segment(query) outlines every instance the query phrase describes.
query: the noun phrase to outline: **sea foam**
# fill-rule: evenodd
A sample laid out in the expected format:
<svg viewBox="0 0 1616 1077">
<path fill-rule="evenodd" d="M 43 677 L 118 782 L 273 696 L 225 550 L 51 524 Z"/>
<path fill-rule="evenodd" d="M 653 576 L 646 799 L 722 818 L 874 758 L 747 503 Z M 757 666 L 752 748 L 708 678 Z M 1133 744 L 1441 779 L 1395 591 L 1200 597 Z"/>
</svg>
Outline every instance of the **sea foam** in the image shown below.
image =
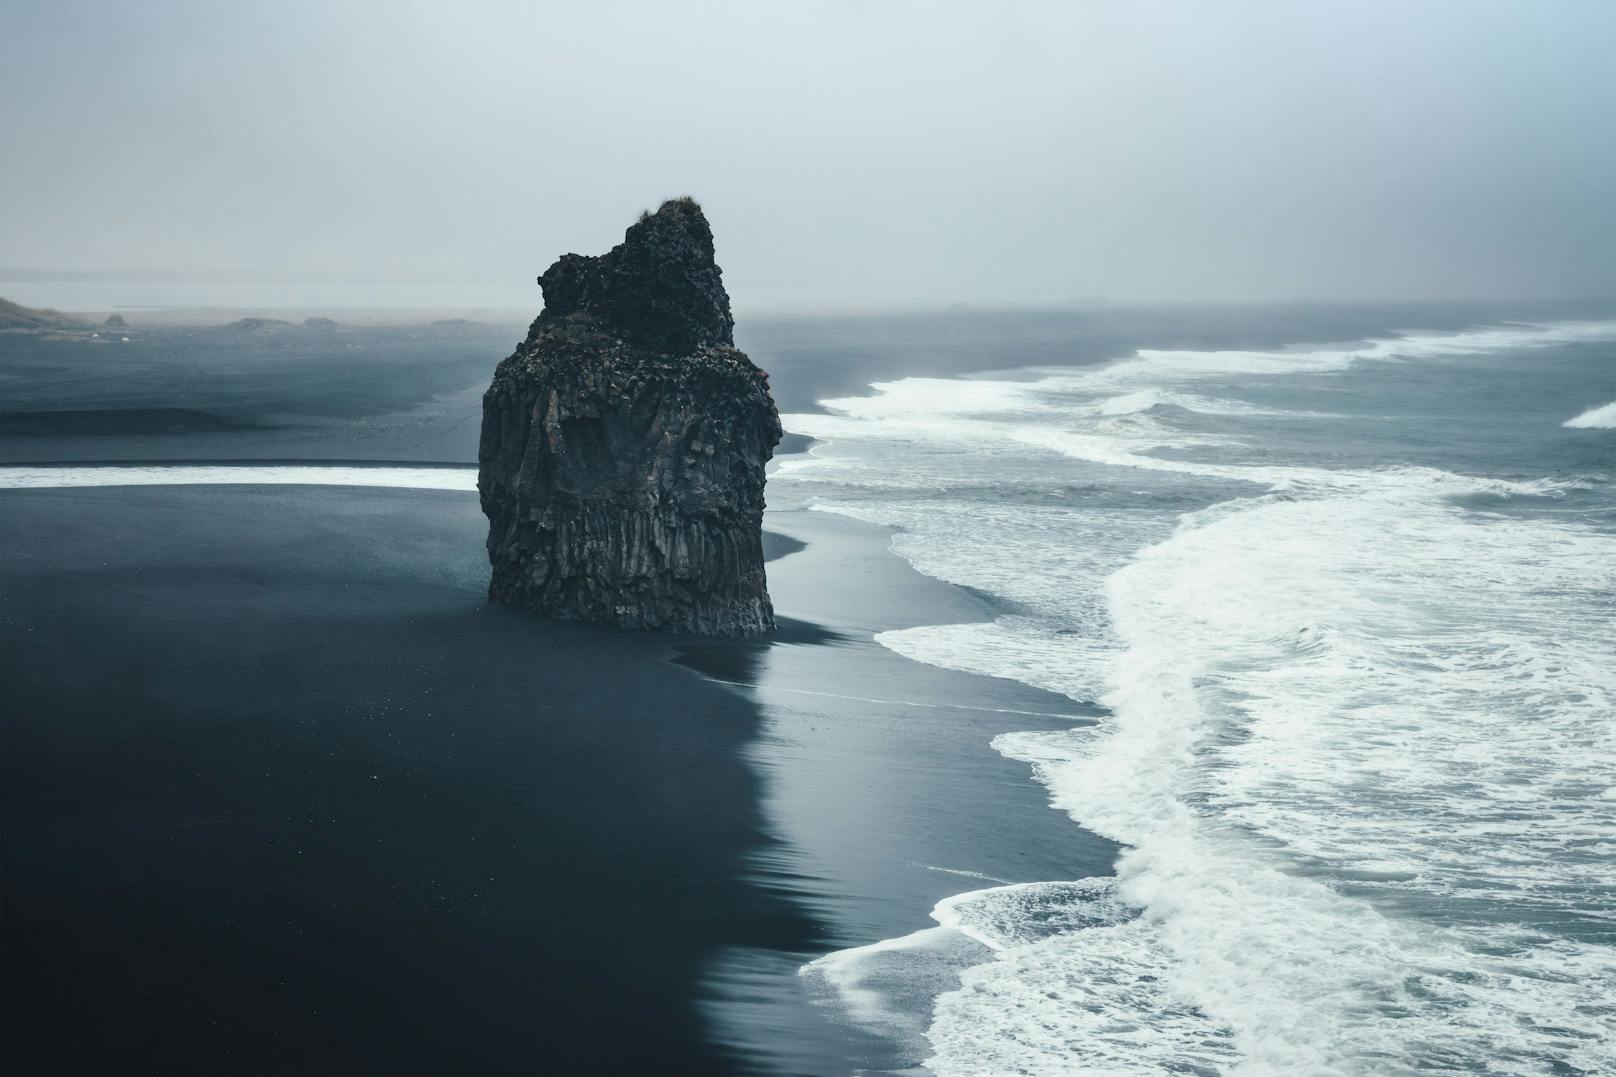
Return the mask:
<svg viewBox="0 0 1616 1077">
<path fill-rule="evenodd" d="M 830 442 L 787 481 L 819 507 L 898 526 L 893 548 L 928 574 L 993 593 L 1013 611 L 987 624 L 940 625 L 881 634 L 881 643 L 918 661 L 1020 680 L 1110 708 L 1100 725 L 1000 735 L 993 747 L 1030 767 L 1061 811 L 1126 847 L 1114 879 L 1023 884 L 958 894 L 932 911 L 938 927 L 814 963 L 865 989 L 886 1022 L 922 1026 L 935 1073 L 1301 1073 L 1616 1071 L 1616 893 L 1607 871 L 1616 844 L 1616 743 L 1614 739 L 1616 536 L 1583 517 L 1531 509 L 1603 489 L 1597 479 L 1474 476 L 1403 462 L 1333 466 L 1259 455 L 1192 425 L 1193 415 L 1271 416 L 1238 400 L 1241 382 L 1275 378 L 1301 400 L 1309 373 L 1340 373 L 1368 363 L 1461 362 L 1469 355 L 1616 339 L 1612 322 L 1409 335 L 1360 345 L 1265 352 L 1145 351 L 1111 366 L 958 382 L 882 383 L 871 397 L 826 402 L 834 414 L 787 417 L 789 426 Z M 937 953 L 916 1002 L 904 963 Z"/>
<path fill-rule="evenodd" d="M 1607 404 L 1591 408 L 1564 422 L 1562 426 L 1570 428 L 1616 429 L 1616 401 Z"/>
</svg>

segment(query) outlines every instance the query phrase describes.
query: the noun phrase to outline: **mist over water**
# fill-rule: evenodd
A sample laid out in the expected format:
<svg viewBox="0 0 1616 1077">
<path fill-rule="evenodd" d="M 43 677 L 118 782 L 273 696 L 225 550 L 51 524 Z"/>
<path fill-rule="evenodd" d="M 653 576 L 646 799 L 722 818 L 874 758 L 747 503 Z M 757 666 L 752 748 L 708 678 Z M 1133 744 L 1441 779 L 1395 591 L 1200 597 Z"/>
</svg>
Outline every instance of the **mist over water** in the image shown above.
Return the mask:
<svg viewBox="0 0 1616 1077">
<path fill-rule="evenodd" d="M 1007 611 L 991 623 L 920 628 L 880 635 L 882 644 L 921 662 L 1018 679 L 1110 709 L 1098 728 L 1000 735 L 991 748 L 1023 763 L 1074 822 L 1125 845 L 1114 879 L 1075 879 L 968 892 L 938 906 L 931 930 L 821 959 L 804 972 L 830 996 L 854 998 L 850 1019 L 921 1044 L 936 1072 L 1122 1072 L 1371 1073 L 1417 1069 L 1502 1073 L 1603 1072 L 1616 1066 L 1616 895 L 1608 870 L 1616 816 L 1616 678 L 1608 659 L 1616 650 L 1616 513 L 1609 436 L 1593 420 L 1567 424 L 1565 399 L 1599 399 L 1616 369 L 1616 322 L 1501 326 L 1260 352 L 1147 351 L 1099 365 L 953 380 L 907 378 L 785 421 L 824 442 L 776 479 L 823 509 L 899 526 L 893 547 L 924 572 L 996 595 Z"/>
<path fill-rule="evenodd" d="M 528 4 L 515 0 L 221 4 L 190 0 L 135 5 L 77 0 L 9 0 L 0 47 L 1 132 L 11 213 L 0 223 L 0 294 L 33 306 L 532 308 L 535 275 L 561 252 L 605 250 L 641 209 L 689 192 L 706 205 L 737 311 L 1094 304 L 1115 301 L 1397 300 L 1582 297 L 1616 294 L 1616 143 L 1611 140 L 1616 12 L 1607 3 L 1286 3 L 889 2 Z"/>
</svg>

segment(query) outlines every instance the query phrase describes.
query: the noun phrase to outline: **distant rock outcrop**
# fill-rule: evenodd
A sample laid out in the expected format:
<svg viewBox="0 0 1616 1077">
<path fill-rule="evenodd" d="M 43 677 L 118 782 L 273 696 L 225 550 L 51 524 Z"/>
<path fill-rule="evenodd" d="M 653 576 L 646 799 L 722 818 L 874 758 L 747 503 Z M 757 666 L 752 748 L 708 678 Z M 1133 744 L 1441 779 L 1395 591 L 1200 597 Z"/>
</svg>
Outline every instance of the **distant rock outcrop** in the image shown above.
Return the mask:
<svg viewBox="0 0 1616 1077">
<path fill-rule="evenodd" d="M 707 219 L 689 198 L 669 201 L 628 229 L 623 243 L 597 258 L 565 254 L 539 278 L 546 302 L 525 340 L 498 368 L 484 399 L 479 485 L 484 512 L 490 520 L 491 599 L 563 617 L 710 635 L 754 635 L 772 631 L 775 622 L 766 586 L 761 534 L 766 464 L 782 434 L 766 375 L 733 345 L 733 322 Z"/>
<path fill-rule="evenodd" d="M 128 323 L 122 315 L 114 313 L 110 315 L 101 323 L 104 328 L 126 328 Z"/>
<path fill-rule="evenodd" d="M 254 332 L 272 332 L 290 327 L 291 323 L 285 320 L 262 317 L 248 317 L 226 324 L 223 328 L 231 330 Z"/>
<path fill-rule="evenodd" d="M 328 317 L 313 316 L 305 318 L 302 324 L 304 328 L 321 329 L 333 329 L 338 328 L 339 323 Z"/>
<path fill-rule="evenodd" d="M 90 323 L 76 317 L 48 308 L 31 308 L 0 298 L 0 331 L 8 331 L 36 333 L 89 331 L 92 327 Z"/>
</svg>

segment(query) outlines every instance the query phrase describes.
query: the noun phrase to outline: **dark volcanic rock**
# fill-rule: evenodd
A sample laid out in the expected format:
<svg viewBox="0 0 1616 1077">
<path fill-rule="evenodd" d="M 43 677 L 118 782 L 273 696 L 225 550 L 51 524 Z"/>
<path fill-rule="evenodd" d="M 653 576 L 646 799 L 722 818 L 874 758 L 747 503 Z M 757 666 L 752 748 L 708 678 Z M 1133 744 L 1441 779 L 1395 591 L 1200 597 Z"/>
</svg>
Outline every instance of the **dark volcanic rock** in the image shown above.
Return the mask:
<svg viewBox="0 0 1616 1077">
<path fill-rule="evenodd" d="M 248 317 L 226 324 L 223 328 L 230 330 L 235 330 L 253 332 L 273 332 L 289 327 L 291 323 L 285 320 L 263 317 Z"/>
<path fill-rule="evenodd" d="M 755 635 L 773 630 L 761 542 L 765 466 L 782 434 L 766 375 L 733 345 L 733 322 L 708 223 L 694 200 L 669 201 L 628 229 L 623 243 L 600 257 L 565 254 L 539 278 L 546 302 L 523 344 L 499 366 L 484 401 L 479 484 L 484 512 L 490 519 L 491 599 L 564 617 L 711 635 Z"/>
<path fill-rule="evenodd" d="M 114 313 L 110 315 L 101 323 L 103 327 L 114 328 L 122 328 L 127 327 L 127 321 L 119 314 Z"/>
<path fill-rule="evenodd" d="M 38 309 L 25 307 L 0 297 L 0 332 L 66 332 L 87 331 L 91 328 L 90 323 L 49 308 Z"/>
</svg>

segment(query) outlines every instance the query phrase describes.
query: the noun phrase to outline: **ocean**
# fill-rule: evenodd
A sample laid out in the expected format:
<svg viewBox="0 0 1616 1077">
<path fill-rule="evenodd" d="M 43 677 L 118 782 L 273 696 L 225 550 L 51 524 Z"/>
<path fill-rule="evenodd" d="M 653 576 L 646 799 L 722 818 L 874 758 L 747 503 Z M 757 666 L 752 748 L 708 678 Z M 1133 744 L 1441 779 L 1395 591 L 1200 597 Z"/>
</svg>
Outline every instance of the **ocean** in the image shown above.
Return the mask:
<svg viewBox="0 0 1616 1077">
<path fill-rule="evenodd" d="M 770 484 L 771 508 L 805 507 L 894 527 L 893 549 L 923 573 L 990 598 L 995 619 L 882 632 L 881 645 L 918 662 L 1017 681 L 1104 709 L 1099 723 L 999 734 L 980 748 L 1018 762 L 1073 825 L 1120 843 L 1114 873 L 961 889 L 905 934 L 840 950 L 808 963 L 801 977 L 838 1018 L 874 1036 L 912 1037 L 934 1073 L 1615 1073 L 1616 1057 L 1616 321 L 1499 322 L 1448 332 L 1385 332 L 1345 343 L 1328 337 L 1260 350 L 1140 349 L 968 376 L 898 378 L 784 416 L 786 429 L 818 440 L 808 454 L 784 459 Z"/>
</svg>

